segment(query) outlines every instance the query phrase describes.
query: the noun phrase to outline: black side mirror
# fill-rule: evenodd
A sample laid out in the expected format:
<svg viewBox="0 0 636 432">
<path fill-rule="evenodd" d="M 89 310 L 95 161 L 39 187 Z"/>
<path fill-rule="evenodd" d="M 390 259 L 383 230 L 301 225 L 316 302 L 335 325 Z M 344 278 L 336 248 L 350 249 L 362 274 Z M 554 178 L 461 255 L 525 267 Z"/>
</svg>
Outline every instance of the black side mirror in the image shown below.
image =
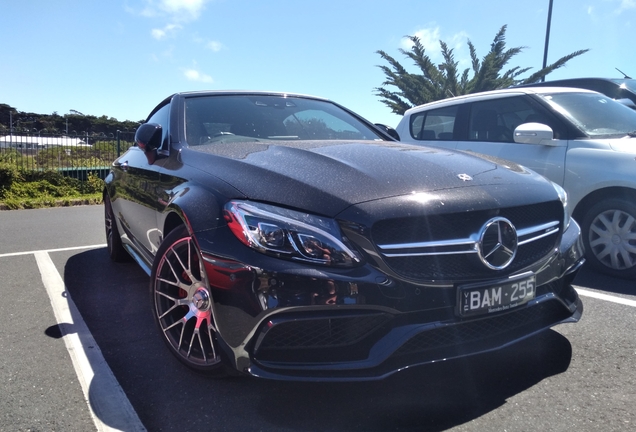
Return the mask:
<svg viewBox="0 0 636 432">
<path fill-rule="evenodd" d="M 139 148 L 143 150 L 146 153 L 152 152 L 161 146 L 162 133 L 162 129 L 161 125 L 154 123 L 145 123 L 138 128 L 135 134 L 135 141 Z"/>
<path fill-rule="evenodd" d="M 387 125 L 376 123 L 375 126 L 383 132 L 388 135 L 392 138 L 398 141 L 400 141 L 400 137 L 397 131 L 393 128 Z"/>
</svg>

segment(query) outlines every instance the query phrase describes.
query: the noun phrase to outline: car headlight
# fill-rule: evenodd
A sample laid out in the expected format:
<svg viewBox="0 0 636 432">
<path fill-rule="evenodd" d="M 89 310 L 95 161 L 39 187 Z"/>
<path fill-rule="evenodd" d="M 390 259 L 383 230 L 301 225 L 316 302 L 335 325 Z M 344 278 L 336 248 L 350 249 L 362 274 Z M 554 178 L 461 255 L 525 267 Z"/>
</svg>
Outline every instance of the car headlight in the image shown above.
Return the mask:
<svg viewBox="0 0 636 432">
<path fill-rule="evenodd" d="M 224 211 L 224 217 L 234 235 L 244 244 L 262 253 L 286 259 L 308 262 L 329 266 L 344 267 L 351 267 L 361 262 L 361 258 L 348 241 L 342 234 L 336 220 L 260 203 L 241 201 L 232 201 L 226 204 Z"/>
<path fill-rule="evenodd" d="M 567 193 L 561 186 L 553 182 L 551 182 L 558 195 L 561 202 L 562 202 L 564 209 L 563 232 L 567 229 L 570 223 L 570 212 L 568 204 L 568 200 Z"/>
</svg>

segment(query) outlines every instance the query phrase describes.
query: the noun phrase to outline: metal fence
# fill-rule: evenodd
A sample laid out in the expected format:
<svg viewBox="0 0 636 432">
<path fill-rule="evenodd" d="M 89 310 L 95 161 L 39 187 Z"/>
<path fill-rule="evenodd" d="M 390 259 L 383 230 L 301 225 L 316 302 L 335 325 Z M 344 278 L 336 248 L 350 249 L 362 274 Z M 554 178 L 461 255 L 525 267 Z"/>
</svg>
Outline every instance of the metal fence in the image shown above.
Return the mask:
<svg viewBox="0 0 636 432">
<path fill-rule="evenodd" d="M 0 136 L 0 163 L 11 164 L 22 170 L 43 171 L 57 171 L 69 176 L 85 180 L 89 173 L 95 173 L 103 179 L 107 174 L 110 166 L 113 161 L 133 144 L 134 132 L 119 132 L 110 136 L 103 135 L 99 136 L 62 136 L 15 134 Z"/>
</svg>

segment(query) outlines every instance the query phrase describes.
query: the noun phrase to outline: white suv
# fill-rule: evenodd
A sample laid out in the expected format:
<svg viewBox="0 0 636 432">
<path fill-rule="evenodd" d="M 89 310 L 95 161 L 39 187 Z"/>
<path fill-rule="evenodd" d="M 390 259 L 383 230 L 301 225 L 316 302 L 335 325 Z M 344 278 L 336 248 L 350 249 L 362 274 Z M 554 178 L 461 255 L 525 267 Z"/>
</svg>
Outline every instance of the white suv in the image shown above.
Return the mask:
<svg viewBox="0 0 636 432">
<path fill-rule="evenodd" d="M 588 262 L 599 270 L 618 277 L 636 278 L 636 111 L 598 93 L 580 89 L 549 87 L 535 87 L 500 90 L 457 97 L 418 106 L 407 111 L 396 129 L 403 142 L 444 147 L 490 155 L 515 162 L 538 172 L 564 188 L 568 193 L 570 208 L 574 217 L 581 225 Z"/>
</svg>

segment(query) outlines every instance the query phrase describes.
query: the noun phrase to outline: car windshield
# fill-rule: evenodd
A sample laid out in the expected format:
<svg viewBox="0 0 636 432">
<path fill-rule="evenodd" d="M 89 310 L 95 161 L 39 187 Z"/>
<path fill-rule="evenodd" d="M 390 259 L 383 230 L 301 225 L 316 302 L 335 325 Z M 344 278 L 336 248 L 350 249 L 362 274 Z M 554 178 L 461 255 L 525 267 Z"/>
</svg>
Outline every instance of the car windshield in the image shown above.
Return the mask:
<svg viewBox="0 0 636 432">
<path fill-rule="evenodd" d="M 277 140 L 382 140 L 381 134 L 345 110 L 330 102 L 307 98 L 267 95 L 209 95 L 205 96 L 190 97 L 185 100 L 185 124 L 186 138 L 189 145 L 194 146 L 222 142 L 235 142 Z"/>
<path fill-rule="evenodd" d="M 543 95 L 545 99 L 558 111 L 567 117 L 588 136 L 593 138 L 612 137 L 621 137 L 633 134 L 636 129 L 636 111 L 603 95 L 592 93 L 554 93 Z"/>
</svg>

